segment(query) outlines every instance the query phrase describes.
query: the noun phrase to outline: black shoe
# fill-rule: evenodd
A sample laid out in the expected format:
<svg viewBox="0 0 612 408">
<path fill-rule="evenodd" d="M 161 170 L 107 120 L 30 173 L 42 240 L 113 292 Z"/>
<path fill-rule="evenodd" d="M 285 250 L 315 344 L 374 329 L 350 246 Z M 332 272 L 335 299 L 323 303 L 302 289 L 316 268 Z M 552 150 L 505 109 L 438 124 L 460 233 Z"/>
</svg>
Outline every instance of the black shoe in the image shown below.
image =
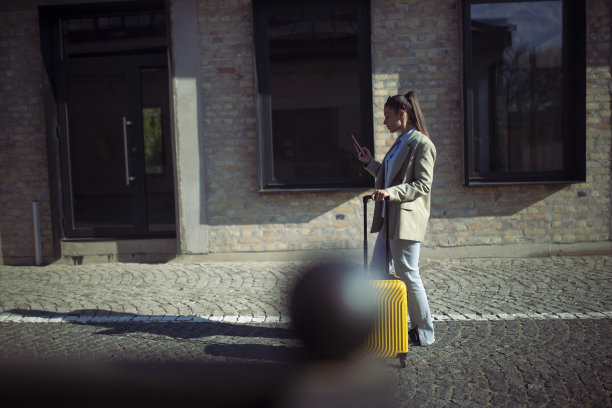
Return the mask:
<svg viewBox="0 0 612 408">
<path fill-rule="evenodd" d="M 409 333 L 409 346 L 419 346 L 421 345 L 417 327 L 409 330 L 408 335 Z"/>
</svg>

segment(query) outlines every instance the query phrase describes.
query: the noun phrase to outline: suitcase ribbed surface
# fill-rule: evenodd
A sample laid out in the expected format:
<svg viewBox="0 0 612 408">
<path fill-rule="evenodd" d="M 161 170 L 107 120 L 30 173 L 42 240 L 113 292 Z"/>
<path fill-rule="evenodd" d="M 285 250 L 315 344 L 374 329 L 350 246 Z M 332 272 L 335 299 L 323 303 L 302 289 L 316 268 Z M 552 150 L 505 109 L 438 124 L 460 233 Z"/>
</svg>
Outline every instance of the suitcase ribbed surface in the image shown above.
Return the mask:
<svg viewBox="0 0 612 408">
<path fill-rule="evenodd" d="M 366 349 L 369 354 L 375 357 L 386 358 L 394 358 L 400 353 L 408 353 L 408 347 L 407 298 L 406 295 L 406 287 L 404 282 L 398 279 L 396 280 L 371 280 L 369 281 L 375 290 L 378 302 L 378 316 L 375 328 L 369 337 L 366 343 Z"/>
</svg>

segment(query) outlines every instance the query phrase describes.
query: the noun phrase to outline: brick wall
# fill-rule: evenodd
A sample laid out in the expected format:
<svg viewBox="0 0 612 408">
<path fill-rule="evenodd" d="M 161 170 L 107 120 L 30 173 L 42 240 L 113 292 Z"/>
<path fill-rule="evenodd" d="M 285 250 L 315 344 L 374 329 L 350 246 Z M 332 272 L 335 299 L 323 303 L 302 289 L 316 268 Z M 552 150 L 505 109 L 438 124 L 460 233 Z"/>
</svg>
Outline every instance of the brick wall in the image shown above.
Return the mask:
<svg viewBox="0 0 612 408">
<path fill-rule="evenodd" d="M 610 23 L 611 7 L 608 1 L 587 0 L 587 182 L 578 184 L 467 188 L 463 186 L 462 53 L 461 41 L 460 2 L 456 0 L 372 0 L 372 34 L 375 152 L 381 158 L 392 138 L 381 124 L 383 104 L 387 96 L 413 89 L 417 92 L 438 154 L 432 201 L 432 215 L 425 245 L 430 248 L 466 245 L 599 242 L 610 240 L 611 221 L 611 134 Z M 198 6 L 201 105 L 199 111 L 204 168 L 203 182 L 209 238 L 209 252 L 303 250 L 333 248 L 359 248 L 361 244 L 361 191 L 318 193 L 258 193 L 258 168 L 251 8 L 250 0 L 199 0 Z M 0 11 L 0 230 L 0 263 L 34 263 L 34 249 L 31 202 L 40 201 L 43 253 L 45 258 L 51 257 L 53 250 L 49 195 L 43 92 L 45 78 L 42 66 L 36 8 L 23 11 L 5 10 Z"/>
<path fill-rule="evenodd" d="M 24 11 L 1 11 L 0 16 L 0 88 L 2 97 L 0 99 L 0 263 L 23 264 L 35 264 L 32 206 L 32 201 L 39 200 L 43 256 L 50 257 L 53 251 L 49 197 L 44 108 L 42 93 L 42 87 L 44 83 L 37 14 L 35 9 Z"/>
<path fill-rule="evenodd" d="M 209 248 L 211 252 L 250 251 L 272 251 L 354 247 L 361 237 L 360 208 L 356 206 L 358 193 L 280 193 L 260 194 L 257 177 L 258 165 L 253 61 L 252 14 L 249 0 L 220 1 L 201 1 L 199 18 L 202 50 L 201 54 L 203 102 L 201 112 L 204 122 L 204 133 L 201 139 L 204 144 L 206 171 L 206 201 L 209 225 Z"/>
<path fill-rule="evenodd" d="M 612 150 L 611 146 L 612 78 L 612 4 L 608 2 L 602 2 L 591 0 L 587 2 L 587 112 L 587 181 L 591 187 L 588 192 L 594 204 L 600 204 L 602 212 L 607 211 L 608 219 L 608 238 L 612 240 Z M 601 216 L 602 220 L 592 219 L 585 220 L 582 226 L 588 230 L 583 234 L 590 234 L 591 227 L 597 229 L 595 235 L 604 233 L 605 226 L 605 212 Z"/>
<path fill-rule="evenodd" d="M 377 156 L 381 158 L 393 139 L 381 124 L 383 104 L 388 96 L 414 89 L 419 97 L 431 136 L 438 149 L 429 232 L 424 244 L 430 248 L 467 245 L 596 242 L 610 240 L 610 36 L 609 5 L 593 0 L 588 0 L 587 115 L 587 182 L 573 185 L 546 185 L 467 188 L 463 186 L 463 157 L 461 3 L 455 0 L 420 1 L 416 0 L 372 0 L 372 33 L 375 146 Z M 204 133 L 201 138 L 205 146 L 206 178 L 206 201 L 210 226 L 210 251 L 215 252 L 285 250 L 331 248 L 358 248 L 361 244 L 361 191 L 337 193 L 297 193 L 259 194 L 257 179 L 257 145 L 252 42 L 252 18 L 249 0 L 202 0 L 199 4 L 199 23 L 200 27 Z"/>
</svg>

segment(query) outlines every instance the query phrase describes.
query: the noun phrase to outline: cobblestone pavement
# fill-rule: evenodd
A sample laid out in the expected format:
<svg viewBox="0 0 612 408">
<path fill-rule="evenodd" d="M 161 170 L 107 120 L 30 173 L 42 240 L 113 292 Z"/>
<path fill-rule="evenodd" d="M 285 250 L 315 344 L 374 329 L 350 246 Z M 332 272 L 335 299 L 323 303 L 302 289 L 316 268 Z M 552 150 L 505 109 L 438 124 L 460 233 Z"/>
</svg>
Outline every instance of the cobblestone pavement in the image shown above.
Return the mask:
<svg viewBox="0 0 612 408">
<path fill-rule="evenodd" d="M 177 374 L 177 393 L 204 393 L 204 398 L 229 396 L 232 402 L 260 401 L 287 378 L 286 367 L 293 367 L 302 347 L 291 327 L 286 314 L 291 284 L 305 264 L 284 262 L 231 263 L 172 263 L 148 265 L 123 263 L 70 266 L 56 264 L 43 267 L 20 267 L 0 266 L 0 358 L 5 389 L 27 379 L 40 386 L 48 377 L 34 378 L 30 364 L 51 369 L 69 361 L 104 367 L 124 367 L 115 373 L 132 373 L 125 366 L 146 367 L 149 374 L 159 372 L 159 377 L 148 377 L 146 392 L 151 395 L 151 385 L 166 383 L 168 371 Z M 393 359 L 383 363 L 384 378 L 390 381 L 394 401 L 398 406 L 471 407 L 612 407 L 612 256 L 573 257 L 422 260 L 421 271 L 435 321 L 437 343 L 427 348 L 413 347 L 408 354 L 407 367 L 401 370 Z M 132 377 L 123 382 L 137 390 L 143 385 Z M 203 390 L 191 382 L 199 379 L 209 385 Z M 192 373 L 187 382 L 185 373 Z"/>
</svg>

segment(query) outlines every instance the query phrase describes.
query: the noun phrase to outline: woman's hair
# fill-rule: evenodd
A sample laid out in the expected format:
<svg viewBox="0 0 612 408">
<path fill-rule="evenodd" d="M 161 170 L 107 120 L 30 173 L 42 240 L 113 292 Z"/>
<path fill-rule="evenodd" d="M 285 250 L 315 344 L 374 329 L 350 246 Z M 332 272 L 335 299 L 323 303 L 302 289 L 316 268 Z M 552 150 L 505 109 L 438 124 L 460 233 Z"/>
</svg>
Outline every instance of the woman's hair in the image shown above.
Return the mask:
<svg viewBox="0 0 612 408">
<path fill-rule="evenodd" d="M 418 131 L 428 136 L 429 136 L 425 121 L 416 96 L 415 91 L 409 91 L 406 95 L 397 95 L 389 97 L 384 106 L 398 110 L 403 110 L 407 113 L 408 117 Z"/>
</svg>

